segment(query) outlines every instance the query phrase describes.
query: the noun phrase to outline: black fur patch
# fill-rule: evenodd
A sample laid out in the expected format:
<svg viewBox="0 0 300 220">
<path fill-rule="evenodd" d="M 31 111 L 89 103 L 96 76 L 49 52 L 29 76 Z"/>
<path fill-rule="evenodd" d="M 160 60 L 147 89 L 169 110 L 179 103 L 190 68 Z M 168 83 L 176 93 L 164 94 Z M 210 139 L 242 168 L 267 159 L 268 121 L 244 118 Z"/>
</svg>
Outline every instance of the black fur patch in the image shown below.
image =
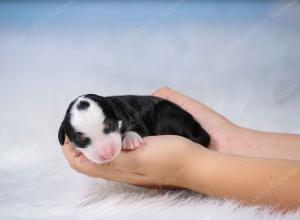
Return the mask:
<svg viewBox="0 0 300 220">
<path fill-rule="evenodd" d="M 84 110 L 88 108 L 90 104 L 86 101 L 80 101 L 77 105 L 77 109 L 80 110 Z"/>
</svg>

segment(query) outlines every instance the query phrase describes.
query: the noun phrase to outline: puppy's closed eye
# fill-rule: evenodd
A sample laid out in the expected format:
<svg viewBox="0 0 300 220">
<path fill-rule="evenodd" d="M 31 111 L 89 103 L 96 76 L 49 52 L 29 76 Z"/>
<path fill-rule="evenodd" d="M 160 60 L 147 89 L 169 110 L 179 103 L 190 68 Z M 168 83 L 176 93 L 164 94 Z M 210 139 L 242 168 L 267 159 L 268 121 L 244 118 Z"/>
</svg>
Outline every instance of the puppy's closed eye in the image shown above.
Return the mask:
<svg viewBox="0 0 300 220">
<path fill-rule="evenodd" d="M 104 127 L 103 132 L 106 134 L 110 134 L 108 133 L 115 132 L 118 128 L 118 124 L 112 121 L 108 120 L 107 120 L 104 125 Z"/>
<path fill-rule="evenodd" d="M 83 141 L 84 139 L 84 134 L 80 132 L 76 132 L 76 136 L 78 140 Z"/>
<path fill-rule="evenodd" d="M 82 148 L 88 145 L 89 143 L 90 145 L 90 138 L 86 137 L 85 136 L 84 134 L 80 132 L 76 132 L 75 142 L 77 143 L 78 147 L 82 147 Z"/>
</svg>

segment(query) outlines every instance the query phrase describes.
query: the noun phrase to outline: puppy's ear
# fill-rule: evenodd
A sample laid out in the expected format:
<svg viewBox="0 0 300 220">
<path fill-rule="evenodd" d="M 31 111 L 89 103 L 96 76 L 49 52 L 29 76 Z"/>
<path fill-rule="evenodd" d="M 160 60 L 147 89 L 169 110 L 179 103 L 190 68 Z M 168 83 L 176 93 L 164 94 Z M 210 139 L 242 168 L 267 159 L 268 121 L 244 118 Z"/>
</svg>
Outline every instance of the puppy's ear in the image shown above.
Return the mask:
<svg viewBox="0 0 300 220">
<path fill-rule="evenodd" d="M 63 145 L 65 140 L 65 131 L 63 123 L 64 124 L 62 121 L 58 134 L 58 138 L 61 145 Z"/>
</svg>

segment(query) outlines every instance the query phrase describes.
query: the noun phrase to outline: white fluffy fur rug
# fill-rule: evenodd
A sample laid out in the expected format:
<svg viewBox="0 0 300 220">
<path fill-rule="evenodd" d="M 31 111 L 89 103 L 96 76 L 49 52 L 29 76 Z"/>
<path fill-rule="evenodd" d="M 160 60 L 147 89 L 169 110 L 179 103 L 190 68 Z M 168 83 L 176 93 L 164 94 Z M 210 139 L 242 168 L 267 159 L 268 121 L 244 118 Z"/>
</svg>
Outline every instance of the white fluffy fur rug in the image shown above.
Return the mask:
<svg viewBox="0 0 300 220">
<path fill-rule="evenodd" d="M 86 93 L 95 93 L 104 95 L 127 94 L 148 94 L 163 85 L 168 85 L 200 100 L 240 125 L 263 130 L 300 133 L 300 78 L 299 73 L 300 65 L 299 30 L 283 26 L 279 30 L 275 20 L 250 35 L 244 35 L 253 26 L 234 27 L 230 26 L 214 29 L 207 25 L 160 28 L 150 29 L 151 33 L 142 33 L 137 38 L 132 37 L 132 30 L 111 30 L 101 29 L 94 33 L 90 32 L 69 34 L 65 32 L 52 32 L 45 28 L 41 28 L 20 38 L 20 34 L 10 30 L 0 33 L 0 90 L 1 94 L 0 161 L 0 219 L 38 219 L 165 219 L 200 219 L 204 220 L 219 219 L 300 219 L 300 211 L 283 215 L 258 207 L 242 207 L 234 202 L 205 197 L 188 191 L 156 191 L 87 177 L 77 173 L 70 168 L 62 155 L 57 138 L 57 132 L 67 106 L 74 97 Z M 287 15 L 283 15 L 280 19 L 285 19 Z"/>
</svg>

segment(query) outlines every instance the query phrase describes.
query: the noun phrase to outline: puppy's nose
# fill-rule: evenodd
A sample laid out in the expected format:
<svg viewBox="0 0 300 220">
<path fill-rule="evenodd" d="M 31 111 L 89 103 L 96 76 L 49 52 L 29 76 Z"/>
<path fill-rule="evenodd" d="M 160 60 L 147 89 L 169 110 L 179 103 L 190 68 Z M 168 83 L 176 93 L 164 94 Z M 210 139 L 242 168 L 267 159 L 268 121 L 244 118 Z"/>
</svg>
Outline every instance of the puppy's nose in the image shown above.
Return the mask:
<svg viewBox="0 0 300 220">
<path fill-rule="evenodd" d="M 108 160 L 112 159 L 116 153 L 116 148 L 112 146 L 110 146 L 103 148 L 104 149 L 100 152 L 99 157 L 100 159 L 105 161 Z"/>
</svg>

